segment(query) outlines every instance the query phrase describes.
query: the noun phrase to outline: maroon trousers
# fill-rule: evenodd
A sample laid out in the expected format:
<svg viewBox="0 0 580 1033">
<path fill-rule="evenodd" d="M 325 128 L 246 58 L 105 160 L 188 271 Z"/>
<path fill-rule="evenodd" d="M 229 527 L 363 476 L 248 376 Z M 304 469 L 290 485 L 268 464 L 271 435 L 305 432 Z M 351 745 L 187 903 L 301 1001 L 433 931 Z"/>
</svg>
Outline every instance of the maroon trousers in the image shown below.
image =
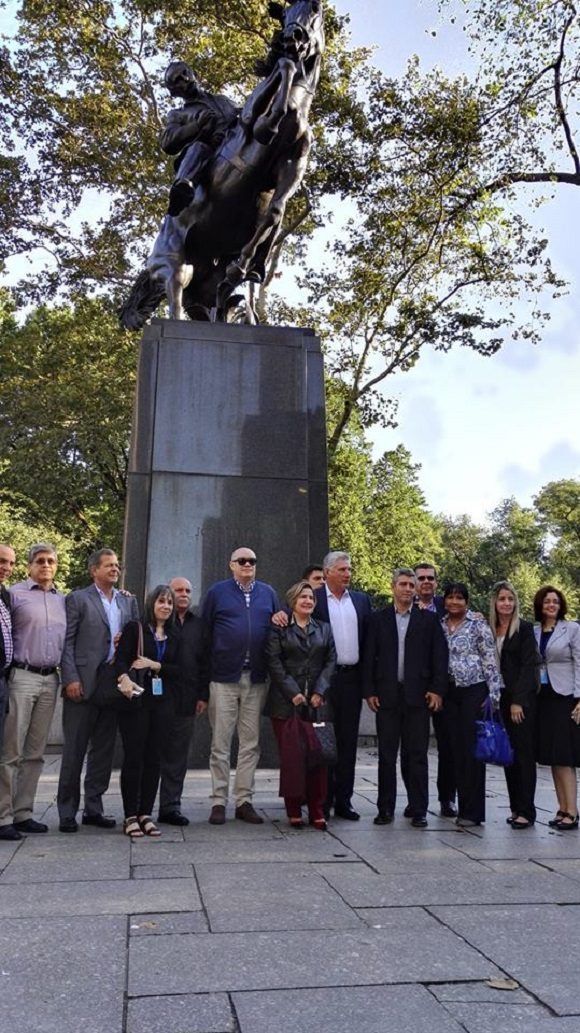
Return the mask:
<svg viewBox="0 0 580 1033">
<path fill-rule="evenodd" d="M 319 766 L 307 769 L 306 760 L 301 744 L 302 740 L 298 733 L 299 723 L 295 717 L 288 718 L 272 718 L 272 725 L 278 744 L 280 756 L 280 795 L 283 796 L 288 817 L 292 819 L 300 819 L 302 804 L 307 803 L 310 822 L 324 820 L 324 807 L 327 791 L 327 767 Z M 288 786 L 292 786 L 292 796 L 288 790 Z"/>
</svg>

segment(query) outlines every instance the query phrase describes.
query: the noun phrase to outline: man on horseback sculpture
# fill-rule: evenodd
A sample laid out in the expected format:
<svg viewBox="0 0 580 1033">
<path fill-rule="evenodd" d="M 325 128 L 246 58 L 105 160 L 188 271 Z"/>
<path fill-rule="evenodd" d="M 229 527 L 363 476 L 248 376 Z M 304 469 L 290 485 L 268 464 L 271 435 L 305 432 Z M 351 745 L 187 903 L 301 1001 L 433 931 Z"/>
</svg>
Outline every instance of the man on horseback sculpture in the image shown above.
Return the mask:
<svg viewBox="0 0 580 1033">
<path fill-rule="evenodd" d="M 237 120 L 240 111 L 226 96 L 213 94 L 202 90 L 190 66 L 182 61 L 171 62 L 165 73 L 164 82 L 171 96 L 184 98 L 182 109 L 175 109 L 170 112 L 160 138 L 160 145 L 167 154 L 176 155 L 174 166 L 177 175 L 170 190 L 168 214 L 175 217 L 193 200 L 195 188 L 203 179 L 203 172 L 216 149 L 223 140 L 228 130 Z"/>
</svg>

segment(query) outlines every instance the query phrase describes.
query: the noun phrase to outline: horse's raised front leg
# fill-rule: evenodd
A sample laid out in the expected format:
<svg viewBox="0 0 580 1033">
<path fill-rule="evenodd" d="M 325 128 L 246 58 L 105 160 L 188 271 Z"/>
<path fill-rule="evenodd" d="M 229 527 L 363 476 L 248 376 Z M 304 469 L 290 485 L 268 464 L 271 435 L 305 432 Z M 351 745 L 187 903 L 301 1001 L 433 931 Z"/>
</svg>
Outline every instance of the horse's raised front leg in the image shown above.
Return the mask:
<svg viewBox="0 0 580 1033">
<path fill-rule="evenodd" d="M 305 131 L 296 143 L 292 152 L 280 156 L 275 190 L 267 210 L 258 222 L 256 232 L 242 250 L 238 259 L 226 268 L 226 280 L 234 287 L 246 279 L 250 266 L 260 248 L 260 262 L 265 265 L 275 241 L 288 201 L 300 185 L 306 168 L 312 140 L 311 130 L 307 126 Z"/>
<path fill-rule="evenodd" d="M 289 98 L 297 68 L 296 63 L 288 58 L 280 58 L 277 65 L 277 71 L 280 77 L 280 84 L 270 111 L 262 115 L 256 120 L 253 131 L 254 138 L 262 145 L 269 145 L 277 134 L 280 124 L 288 109 Z"/>
</svg>

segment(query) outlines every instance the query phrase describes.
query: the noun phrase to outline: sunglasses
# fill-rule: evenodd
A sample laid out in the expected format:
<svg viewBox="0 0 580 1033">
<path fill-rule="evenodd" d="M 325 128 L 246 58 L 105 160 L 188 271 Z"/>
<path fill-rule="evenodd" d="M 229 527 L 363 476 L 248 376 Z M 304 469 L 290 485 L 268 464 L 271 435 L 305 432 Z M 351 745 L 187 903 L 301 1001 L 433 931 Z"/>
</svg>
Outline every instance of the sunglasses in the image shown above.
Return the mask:
<svg viewBox="0 0 580 1033">
<path fill-rule="evenodd" d="M 255 566 L 257 562 L 256 558 L 241 557 L 233 561 L 243 566 L 249 565 L 250 566 Z"/>
<path fill-rule="evenodd" d="M 435 580 L 435 576 L 433 575 L 417 575 L 417 580 L 421 582 L 424 581 L 434 582 Z"/>
</svg>

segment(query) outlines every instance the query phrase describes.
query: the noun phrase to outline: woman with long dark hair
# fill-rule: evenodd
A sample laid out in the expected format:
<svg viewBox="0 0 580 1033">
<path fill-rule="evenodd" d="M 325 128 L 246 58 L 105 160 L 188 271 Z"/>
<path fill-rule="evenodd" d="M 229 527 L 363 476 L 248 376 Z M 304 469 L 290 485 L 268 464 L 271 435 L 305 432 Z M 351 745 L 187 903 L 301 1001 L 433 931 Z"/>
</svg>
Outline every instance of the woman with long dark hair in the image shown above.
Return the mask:
<svg viewBox="0 0 580 1033">
<path fill-rule="evenodd" d="M 537 760 L 539 764 L 551 766 L 557 801 L 557 813 L 549 824 L 560 831 L 577 830 L 579 824 L 577 794 L 577 768 L 580 763 L 580 627 L 576 622 L 566 620 L 567 604 L 564 594 L 558 588 L 548 585 L 541 588 L 534 597 L 534 614 L 537 622 L 534 629 L 541 658 L 540 677 L 541 686 L 538 701 L 538 713 Z"/>
<path fill-rule="evenodd" d="M 504 768 L 512 815 L 507 820 L 513 830 L 522 830 L 534 824 L 536 816 L 535 798 L 536 778 L 535 733 L 539 658 L 532 624 L 520 618 L 518 594 L 510 581 L 499 581 L 491 592 L 489 622 L 494 635 L 503 683 L 500 700 L 501 711 L 514 753 L 514 763 Z"/>
<path fill-rule="evenodd" d="M 151 817 L 159 782 L 161 747 L 170 727 L 174 709 L 174 700 L 180 685 L 179 639 L 173 627 L 175 597 L 169 585 L 158 585 L 147 597 L 142 621 L 131 621 L 124 628 L 117 648 L 115 663 L 119 689 L 127 699 L 119 712 L 119 726 L 124 752 L 120 781 L 124 812 L 124 833 L 131 838 L 139 838 L 145 835 L 156 837 L 161 834 Z"/>
</svg>

